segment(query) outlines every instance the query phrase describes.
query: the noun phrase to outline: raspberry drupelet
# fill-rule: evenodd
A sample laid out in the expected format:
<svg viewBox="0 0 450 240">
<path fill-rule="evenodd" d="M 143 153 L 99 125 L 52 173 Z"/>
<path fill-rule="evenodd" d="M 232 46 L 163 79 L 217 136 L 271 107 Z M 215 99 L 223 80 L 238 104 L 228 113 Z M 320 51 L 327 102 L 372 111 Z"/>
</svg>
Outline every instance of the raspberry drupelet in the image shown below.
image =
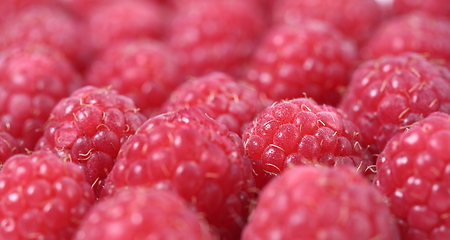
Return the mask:
<svg viewBox="0 0 450 240">
<path fill-rule="evenodd" d="M 181 82 L 178 65 L 170 50 L 164 43 L 155 40 L 145 39 L 125 41 L 107 46 L 101 54 L 94 59 L 86 74 L 86 79 L 88 84 L 100 87 L 105 87 L 109 86 L 120 93 L 131 98 L 142 113 L 148 117 L 155 115 L 163 103 L 168 99 L 169 95 Z"/>
<path fill-rule="evenodd" d="M 93 191 L 85 180 L 83 172 L 73 163 L 61 161 L 56 155 L 48 151 L 37 151 L 29 155 L 19 154 L 12 157 L 4 164 L 0 172 L 0 239 L 53 239 L 70 240 L 78 227 L 84 216 L 93 204 L 95 199 Z"/>
<path fill-rule="evenodd" d="M 440 112 L 435 112 L 413 125 L 406 131 L 396 135 L 389 141 L 377 159 L 377 173 L 374 179 L 375 186 L 387 197 L 392 213 L 395 217 L 401 230 L 402 239 L 450 239 L 450 223 L 447 218 L 450 211 L 450 138 L 450 115 Z"/>
<path fill-rule="evenodd" d="M 364 146 L 369 146 L 370 152 L 375 155 L 382 151 L 388 140 L 395 134 L 402 131 L 419 120 L 433 112 L 438 111 L 450 113 L 450 71 L 445 67 L 429 60 L 423 56 L 415 53 L 405 53 L 397 56 L 388 55 L 375 60 L 370 60 L 363 63 L 355 70 L 347 92 L 344 97 L 339 107 L 360 129 Z"/>
<path fill-rule="evenodd" d="M 238 135 L 228 130 L 226 126 L 208 117 L 200 110 L 193 107 L 159 115 L 149 119 L 138 130 L 121 148 L 116 164 L 107 178 L 101 198 L 115 194 L 120 188 L 136 186 L 144 186 L 172 190 L 184 198 L 186 202 L 207 220 L 215 232 L 219 234 L 224 239 L 235 239 L 239 236 L 248 216 L 248 209 L 250 202 L 254 195 L 254 182 L 250 160 L 245 157 L 241 140 Z"/>
<path fill-rule="evenodd" d="M 17 14 L 23 10 L 34 7 L 37 5 L 43 5 L 50 4 L 52 0 L 4 0 L 0 1 L 0 22 L 1 22 L 8 18 Z"/>
<path fill-rule="evenodd" d="M 182 74 L 187 77 L 199 77 L 214 71 L 221 71 L 237 78 L 242 77 L 254 48 L 265 28 L 265 24 L 264 19 L 258 7 L 248 1 L 206 1 L 193 1 L 182 8 L 178 9 L 174 12 L 173 19 L 168 26 L 167 40 L 168 44 L 174 51 L 180 63 Z"/>
<path fill-rule="evenodd" d="M 366 172 L 369 178 L 371 171 L 367 168 L 374 164 L 366 155 L 360 144 L 361 136 L 355 125 L 348 120 L 335 108 L 327 105 L 318 105 L 315 101 L 305 98 L 299 98 L 277 103 L 263 110 L 243 132 L 243 140 L 246 154 L 252 161 L 254 174 L 259 188 L 263 188 L 267 182 L 285 170 L 296 165 L 316 165 L 329 166 L 344 165 L 353 166 L 362 172 Z"/>
<path fill-rule="evenodd" d="M 307 166 L 299 166 L 286 171 L 262 190 L 259 200 L 243 233 L 242 240 L 263 240 L 267 239 L 292 240 L 326 239 L 341 240 L 399 240 L 399 230 L 392 218 L 388 206 L 381 193 L 360 174 L 350 167 L 338 167 L 330 168 Z"/>
<path fill-rule="evenodd" d="M 0 168 L 1 170 L 1 165 L 9 158 L 14 155 L 19 153 L 19 144 L 17 140 L 7 132 L 0 129 Z"/>
<path fill-rule="evenodd" d="M 91 11 L 96 8 L 99 4 L 104 4 L 105 2 L 120 1 L 122 0 L 46 0 L 49 1 L 68 12 L 76 18 L 79 19 L 83 21 L 89 17 Z"/>
<path fill-rule="evenodd" d="M 54 6 L 38 5 L 30 8 L 26 9 L 7 19 L 0 25 L 0 49 L 3 50 L 12 46 L 27 43 L 48 45 L 49 47 L 54 48 L 59 51 L 75 66 L 81 69 L 83 65 L 82 61 L 85 53 L 84 48 L 80 48 L 80 43 L 82 40 L 81 29 L 81 23 L 60 8 Z"/>
<path fill-rule="evenodd" d="M 141 0 L 123 1 L 101 1 L 102 4 L 97 4 L 89 13 L 86 17 L 86 31 L 87 41 L 86 45 L 90 52 L 90 56 L 94 56 L 100 52 L 106 47 L 117 41 L 147 38 L 158 39 L 162 37 L 165 22 L 163 9 L 157 4 L 151 1 Z"/>
<path fill-rule="evenodd" d="M 274 1 L 272 13 L 273 17 L 273 22 L 276 24 L 284 23 L 295 24 L 301 23 L 305 19 L 314 19 L 326 21 L 338 29 L 348 37 L 353 39 L 357 42 L 361 44 L 370 36 L 372 31 L 382 21 L 382 11 L 380 5 L 374 0 L 293 0 L 278 0 Z"/>
<path fill-rule="evenodd" d="M 407 14 L 411 12 L 417 11 L 421 11 L 426 12 L 432 15 L 437 16 L 439 15 L 450 19 L 450 3 L 446 0 L 417 0 L 413 1 L 407 0 L 393 0 L 393 4 L 392 7 L 394 14 L 398 15 L 403 14 Z"/>
<path fill-rule="evenodd" d="M 70 93 L 82 84 L 81 79 L 68 60 L 56 50 L 39 45 L 27 45 L 20 47 L 16 47 L 5 50 L 0 53 L 0 129 L 4 130 L 17 139 L 21 148 L 20 151 L 25 153 L 25 149 L 33 150 L 37 141 L 42 135 L 42 129 L 52 110 L 59 100 L 70 95 Z"/>
<path fill-rule="evenodd" d="M 62 99 L 58 103 L 53 109 L 49 118 L 44 128 L 44 135 L 39 141 L 36 147 L 37 150 L 43 149 L 52 151 L 63 160 L 73 162 L 79 165 L 84 172 L 87 180 L 92 186 L 97 197 L 100 193 L 105 179 L 115 163 L 118 152 L 120 148 L 127 140 L 146 119 L 142 114 L 138 113 L 134 103 L 130 98 L 123 96 L 112 90 L 104 88 L 98 88 L 91 86 L 87 86 L 77 90 L 69 97 Z"/>
<path fill-rule="evenodd" d="M 393 18 L 386 21 L 376 30 L 367 43 L 361 50 L 362 57 L 366 59 L 374 59 L 382 57 L 384 55 L 397 55 L 406 52 L 414 52 L 429 56 L 429 58 L 443 61 L 446 66 L 450 68 L 450 42 L 447 40 L 450 39 L 450 18 L 446 18 L 437 16 L 422 12 L 414 12 Z"/>
<path fill-rule="evenodd" d="M 235 79 L 228 75 L 220 72 L 215 72 L 193 79 L 181 85 L 171 94 L 169 99 L 162 108 L 162 112 L 174 111 L 189 107 L 195 107 L 199 108 L 203 111 L 210 117 L 222 123 L 227 126 L 229 130 L 234 132 L 240 135 L 244 126 L 248 123 L 252 121 L 255 116 L 264 109 L 264 100 L 260 99 L 258 92 L 254 89 L 242 83 L 237 82 Z"/>
<path fill-rule="evenodd" d="M 94 206 L 86 216 L 76 234 L 75 240 L 125 240 L 148 239 L 160 239 L 183 240 L 187 239 L 204 240 L 211 240 L 215 239 L 209 229 L 206 221 L 189 208 L 183 199 L 174 192 L 135 187 L 134 188 L 122 189 L 117 192 L 117 194 L 109 198 L 103 199 Z"/>
<path fill-rule="evenodd" d="M 305 20 L 297 25 L 282 25 L 271 28 L 263 39 L 260 45 L 256 47 L 255 52 L 250 62 L 250 66 L 247 75 L 247 81 L 256 87 L 258 91 L 275 101 L 285 100 L 307 96 L 318 102 L 336 106 L 340 100 L 350 79 L 351 73 L 356 64 L 357 58 L 357 49 L 354 43 L 345 37 L 332 26 L 325 22 L 313 20 Z"/>
</svg>

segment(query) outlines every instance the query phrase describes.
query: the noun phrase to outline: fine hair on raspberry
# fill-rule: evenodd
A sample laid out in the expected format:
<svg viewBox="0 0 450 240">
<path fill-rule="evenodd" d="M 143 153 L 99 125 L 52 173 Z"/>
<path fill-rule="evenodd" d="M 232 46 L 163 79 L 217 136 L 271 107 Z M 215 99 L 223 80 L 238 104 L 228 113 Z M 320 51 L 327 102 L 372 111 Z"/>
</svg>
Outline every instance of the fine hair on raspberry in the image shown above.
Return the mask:
<svg viewBox="0 0 450 240">
<path fill-rule="evenodd" d="M 279 102 L 267 108 L 248 125 L 243 134 L 243 139 L 246 155 L 252 160 L 253 168 L 258 187 L 264 187 L 266 183 L 285 170 L 296 165 L 317 165 L 328 166 L 345 165 L 352 166 L 370 175 L 369 167 L 374 164 L 366 155 L 360 143 L 361 139 L 358 128 L 348 120 L 335 108 L 331 106 L 317 104 L 314 100 L 305 98 L 298 98 L 287 101 Z"/>
</svg>

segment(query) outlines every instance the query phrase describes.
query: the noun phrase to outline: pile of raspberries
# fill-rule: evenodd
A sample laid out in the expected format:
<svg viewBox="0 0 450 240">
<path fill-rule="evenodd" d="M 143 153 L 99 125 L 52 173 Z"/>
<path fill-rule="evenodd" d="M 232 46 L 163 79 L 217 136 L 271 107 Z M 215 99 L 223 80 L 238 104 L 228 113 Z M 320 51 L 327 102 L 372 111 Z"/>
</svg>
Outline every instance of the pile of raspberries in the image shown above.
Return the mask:
<svg viewBox="0 0 450 240">
<path fill-rule="evenodd" d="M 0 0 L 0 239 L 25 240 L 390 240 L 450 240 L 450 2 L 445 0 L 95 0 Z"/>
</svg>

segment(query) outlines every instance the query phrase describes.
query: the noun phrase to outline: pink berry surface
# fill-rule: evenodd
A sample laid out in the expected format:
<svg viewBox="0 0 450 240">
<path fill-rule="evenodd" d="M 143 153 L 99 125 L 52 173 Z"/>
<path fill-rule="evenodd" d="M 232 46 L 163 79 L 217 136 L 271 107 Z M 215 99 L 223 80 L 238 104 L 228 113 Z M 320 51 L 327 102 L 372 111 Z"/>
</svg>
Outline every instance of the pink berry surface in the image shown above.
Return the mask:
<svg viewBox="0 0 450 240">
<path fill-rule="evenodd" d="M 75 240 L 125 240 L 148 239 L 162 239 L 181 240 L 185 239 L 208 240 L 214 240 L 213 235 L 204 220 L 188 207 L 185 201 L 179 196 L 169 191 L 157 190 L 151 190 L 144 188 L 133 187 L 135 188 L 123 189 L 110 198 L 104 199 L 94 206 L 87 215 L 76 233 Z"/>
<path fill-rule="evenodd" d="M 63 160 L 76 163 L 84 171 L 87 180 L 95 190 L 97 197 L 100 193 L 105 179 L 111 170 L 114 164 L 121 145 L 125 143 L 128 138 L 134 134 L 138 127 L 140 127 L 146 118 L 138 112 L 132 100 L 112 90 L 104 88 L 98 88 L 91 86 L 87 86 L 77 90 L 70 96 L 60 100 L 53 109 L 49 118 L 46 123 L 43 135 L 38 142 L 36 146 L 36 150 L 45 149 L 53 152 Z"/>
<path fill-rule="evenodd" d="M 70 240 L 85 215 L 94 202 L 94 194 L 89 184 L 85 180 L 83 172 L 73 163 L 61 161 L 56 155 L 47 151 L 38 151 L 29 155 L 19 154 L 12 157 L 4 164 L 0 172 L 0 239 L 53 239 Z"/>
<path fill-rule="evenodd" d="M 172 92 L 169 98 L 163 106 L 161 111 L 164 112 L 174 111 L 194 106 L 201 109 L 210 117 L 226 125 L 228 129 L 240 135 L 243 129 L 257 114 L 263 110 L 265 102 L 256 90 L 226 74 L 219 72 L 215 72 L 193 79 L 180 86 Z"/>
<path fill-rule="evenodd" d="M 205 217 L 215 230 L 226 239 L 231 239 L 238 236 L 247 218 L 250 201 L 254 193 L 254 181 L 251 171 L 250 161 L 245 157 L 241 140 L 237 134 L 229 131 L 226 126 L 207 116 L 197 108 L 193 107 L 156 116 L 147 120 L 139 129 L 122 147 L 116 163 L 106 180 L 106 184 L 101 195 L 106 196 L 114 195 L 120 188 L 136 186 L 143 186 L 171 190 L 179 194 L 198 212 Z"/>
<path fill-rule="evenodd" d="M 11 46 L 29 43 L 47 45 L 58 50 L 73 64 L 81 68 L 83 64 L 82 59 L 85 51 L 78 46 L 82 40 L 81 32 L 82 28 L 81 24 L 69 14 L 62 9 L 56 7 L 42 6 L 38 6 L 32 8 L 28 8 L 5 20 L 0 26 L 0 49 L 4 49 Z"/>
<path fill-rule="evenodd" d="M 260 188 L 264 187 L 266 183 L 290 167 L 297 165 L 317 165 L 328 166 L 347 165 L 352 166 L 363 172 L 370 172 L 369 167 L 373 164 L 366 154 L 360 143 L 361 139 L 358 129 L 353 123 L 344 118 L 338 110 L 331 106 L 318 104 L 313 100 L 305 98 L 299 98 L 277 103 L 263 110 L 243 132 L 243 139 L 246 155 L 253 161 L 255 177 Z"/>
<path fill-rule="evenodd" d="M 222 71 L 234 77 L 242 77 L 255 46 L 264 30 L 265 24 L 263 16 L 251 2 L 230 0 L 231 1 L 194 1 L 173 13 L 173 18 L 169 24 L 167 34 L 167 41 L 169 45 L 175 52 L 180 64 L 182 73 L 187 76 L 200 76 L 215 71 Z"/>
<path fill-rule="evenodd" d="M 407 52 L 414 52 L 422 54 L 441 62 L 446 63 L 449 68 L 450 54 L 450 43 L 448 40 L 450 37 L 450 18 L 445 18 L 441 16 L 422 12 L 412 12 L 407 14 L 392 18 L 386 21 L 378 27 L 361 51 L 362 57 L 366 59 L 375 59 L 387 55 L 396 55 Z"/>
<path fill-rule="evenodd" d="M 0 0 L 0 240 L 165 240 L 169 239 L 230 240 L 385 240 L 450 240 L 450 186 L 447 150 L 450 143 L 450 0 Z"/>
<path fill-rule="evenodd" d="M 145 38 L 144 39 L 124 41 L 105 47 L 104 51 L 95 58 L 93 60 L 85 75 L 87 84 L 99 87 L 110 87 L 119 93 L 131 98 L 143 114 L 149 117 L 156 114 L 172 92 L 181 82 L 181 77 L 179 73 L 179 66 L 171 50 L 162 42 Z"/>
<path fill-rule="evenodd" d="M 450 174 L 450 157 L 448 145 L 450 141 L 450 115 L 439 112 L 431 114 L 411 127 L 406 131 L 397 135 L 391 139 L 378 157 L 377 166 L 377 173 L 373 184 L 388 198 L 391 210 L 401 230 L 403 239 L 446 239 L 450 237 L 450 224 L 447 217 L 450 210 L 450 188 L 449 184 Z"/>
<path fill-rule="evenodd" d="M 80 76 L 66 58 L 60 52 L 42 45 L 31 44 L 18 47 L 12 47 L 0 52 L 0 129 L 3 129 L 14 137 L 18 139 L 21 148 L 21 152 L 25 152 L 25 149 L 33 150 L 37 141 L 43 134 L 42 129 L 52 110 L 59 100 L 70 95 L 72 92 L 82 84 Z"/>
<path fill-rule="evenodd" d="M 296 24 L 308 18 L 313 19 L 323 20 L 331 24 L 348 36 L 358 42 L 362 42 L 368 38 L 375 27 L 379 24 L 382 19 L 382 10 L 375 0 L 312 0 L 308 1 L 300 0 L 276 0 L 272 9 L 274 23 L 281 23 Z"/>
<path fill-rule="evenodd" d="M 244 231 L 242 240 L 256 240 L 271 239 L 290 240 L 297 239 L 301 240 L 312 239 L 357 239 L 361 240 L 377 239 L 394 240 L 399 239 L 399 231 L 392 218 L 387 204 L 384 200 L 382 194 L 374 187 L 359 173 L 352 168 L 342 166 L 334 168 L 329 168 L 309 166 L 298 166 L 284 172 L 261 192 L 259 199 L 249 222 Z"/>
<path fill-rule="evenodd" d="M 19 143 L 16 138 L 15 138 L 5 131 L 0 131 L 0 168 L 3 163 L 8 159 L 19 152 Z"/>
<path fill-rule="evenodd" d="M 450 6 L 446 0 L 417 0 L 413 1 L 405 0 L 393 0 L 393 7 L 392 5 L 393 10 L 396 15 L 405 14 L 416 11 L 423 11 L 429 13 L 433 15 L 440 15 L 445 17 L 450 18 Z"/>
<path fill-rule="evenodd" d="M 382 151 L 387 142 L 394 134 L 403 130 L 433 112 L 438 111 L 450 113 L 450 71 L 443 65 L 436 63 L 417 53 L 405 53 L 400 55 L 388 55 L 364 62 L 355 70 L 347 91 L 339 107 L 347 116 L 349 120 L 354 122 L 360 128 L 364 147 L 369 147 L 372 154 L 377 154 Z"/>
<path fill-rule="evenodd" d="M 4 21 L 7 17 L 13 16 L 19 13 L 19 12 L 28 8 L 31 8 L 37 5 L 43 4 L 44 5 L 48 4 L 53 0 L 5 0 L 0 2 L 0 21 Z"/>
<path fill-rule="evenodd" d="M 288 24 L 277 26 L 269 29 L 260 44 L 256 48 L 249 67 L 246 78 L 249 83 L 255 86 L 257 90 L 268 98 L 274 101 L 286 100 L 301 97 L 309 97 L 318 102 L 336 106 L 340 100 L 350 79 L 351 72 L 356 64 L 357 60 L 357 49 L 355 44 L 326 22 L 314 20 L 305 20 L 301 23 L 288 25 Z"/>
<path fill-rule="evenodd" d="M 151 1 L 141 0 L 135 0 L 125 1 L 120 0 L 116 1 L 104 1 L 93 8 L 86 17 L 85 30 L 87 34 L 85 40 L 86 48 L 90 50 L 90 54 L 94 56 L 111 44 L 117 41 L 123 40 L 143 38 L 161 38 L 162 36 L 164 22 L 163 19 L 163 11 L 159 5 L 155 4 Z"/>
</svg>

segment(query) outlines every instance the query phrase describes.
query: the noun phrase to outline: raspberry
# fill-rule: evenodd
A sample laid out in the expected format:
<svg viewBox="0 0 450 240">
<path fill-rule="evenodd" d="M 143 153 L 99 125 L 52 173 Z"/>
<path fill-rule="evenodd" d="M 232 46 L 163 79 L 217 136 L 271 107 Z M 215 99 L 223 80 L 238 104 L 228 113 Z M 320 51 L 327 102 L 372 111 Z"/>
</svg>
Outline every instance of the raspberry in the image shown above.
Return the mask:
<svg viewBox="0 0 450 240">
<path fill-rule="evenodd" d="M 385 56 L 375 60 L 366 61 L 356 69 L 348 89 L 339 107 L 346 113 L 348 118 L 358 126 L 363 137 L 362 146 L 369 146 L 372 153 L 377 154 L 382 151 L 387 142 L 394 134 L 402 131 L 407 127 L 433 112 L 438 111 L 450 113 L 450 71 L 444 67 L 434 63 L 421 55 L 410 53 L 405 53 L 398 56 Z"/>
<path fill-rule="evenodd" d="M 353 68 L 357 58 L 356 46 L 331 26 L 323 22 L 310 20 L 295 26 L 284 25 L 272 28 L 256 49 L 247 76 L 248 81 L 252 84 L 261 92 L 266 94 L 268 98 L 276 101 L 301 97 L 306 95 L 321 103 L 336 105 L 340 101 L 342 93 L 350 78 L 350 72 Z"/>
<path fill-rule="evenodd" d="M 70 14 L 74 17 L 82 21 L 86 19 L 96 7 L 102 4 L 110 4 L 114 1 L 124 1 L 122 0 L 31 0 L 31 1 L 43 1 L 47 5 L 57 6 L 57 7 L 62 9 Z M 17 0 L 13 0 L 14 1 L 19 1 Z M 23 0 L 19 0 L 20 1 L 25 1 Z M 30 0 L 25 0 L 26 1 L 30 1 Z"/>
<path fill-rule="evenodd" d="M 281 23 L 296 24 L 300 23 L 306 18 L 311 18 L 325 21 L 331 24 L 346 35 L 360 43 L 369 37 L 373 29 L 378 25 L 381 20 L 382 14 L 381 8 L 375 0 L 311 0 L 307 1 L 301 0 L 279 0 L 274 2 L 273 11 L 273 23 Z"/>
<path fill-rule="evenodd" d="M 1 22 L 10 17 L 25 9 L 34 7 L 41 4 L 43 5 L 48 4 L 53 0 L 3 0 L 1 1 L 0 2 L 0 22 Z"/>
<path fill-rule="evenodd" d="M 86 77 L 88 84 L 100 87 L 110 86 L 121 94 L 125 95 L 133 99 L 137 106 L 144 115 L 152 117 L 155 113 L 168 98 L 170 93 L 181 83 L 181 78 L 179 75 L 178 66 L 170 51 L 165 44 L 157 41 L 145 39 L 122 42 L 106 47 L 105 51 L 94 60 L 87 72 Z"/>
<path fill-rule="evenodd" d="M 450 3 L 446 0 L 417 0 L 413 1 L 407 0 L 393 0 L 393 11 L 396 15 L 409 13 L 415 11 L 423 11 L 431 14 L 436 16 L 437 15 L 448 17 L 450 16 Z"/>
<path fill-rule="evenodd" d="M 344 118 L 335 108 L 325 105 L 318 105 L 315 101 L 304 98 L 300 98 L 278 103 L 265 109 L 246 129 L 243 134 L 243 141 L 247 156 L 253 161 L 255 177 L 259 188 L 263 188 L 268 181 L 285 170 L 295 165 L 321 165 L 326 166 L 347 165 L 356 167 L 363 172 L 373 164 L 365 155 L 359 143 L 361 138 L 357 129 L 352 123 Z"/>
<path fill-rule="evenodd" d="M 107 2 L 117 1 L 115 0 L 50 0 L 54 4 L 68 12 L 78 19 L 83 20 L 87 18 L 92 10 L 98 5 Z"/>
<path fill-rule="evenodd" d="M 403 239 L 450 239 L 450 223 L 447 216 L 450 210 L 450 187 L 449 183 L 450 175 L 449 169 L 450 163 L 450 153 L 448 149 L 450 142 L 450 114 L 435 112 L 418 122 L 406 131 L 396 135 L 389 141 L 377 160 L 377 172 L 375 176 L 374 183 L 388 199 L 392 213 L 394 214 L 400 227 Z"/>
<path fill-rule="evenodd" d="M 246 221 L 250 199 L 253 195 L 254 180 L 251 171 L 251 163 L 244 156 L 241 139 L 234 133 L 229 131 L 226 126 L 208 117 L 202 112 L 195 108 L 189 108 L 156 116 L 146 121 L 139 129 L 122 147 L 116 163 L 106 181 L 102 196 L 108 196 L 114 194 L 119 188 L 135 186 L 146 186 L 161 189 L 170 189 L 182 196 L 190 205 L 206 218 L 215 231 L 220 233 L 223 239 L 236 239 Z"/>
<path fill-rule="evenodd" d="M 28 42 L 47 45 L 58 50 L 64 54 L 66 58 L 74 64 L 81 65 L 82 56 L 83 50 L 79 46 L 81 39 L 81 29 L 78 22 L 60 8 L 45 6 L 36 6 L 22 11 L 2 23 L 0 30 L 0 48 L 2 50 L 14 45 Z"/>
<path fill-rule="evenodd" d="M 44 129 L 44 135 L 39 141 L 36 147 L 37 150 L 43 149 L 52 151 L 65 161 L 69 161 L 78 164 L 85 174 L 87 180 L 92 186 L 98 197 L 103 186 L 104 180 L 114 165 L 118 152 L 121 146 L 136 130 L 145 120 L 144 116 L 136 112 L 135 106 L 132 100 L 109 89 L 98 88 L 90 86 L 86 86 L 76 91 L 69 97 L 62 99 L 53 109 Z"/>
<path fill-rule="evenodd" d="M 366 181 L 362 176 L 351 168 L 345 167 L 327 168 L 307 166 L 298 166 L 285 172 L 272 182 L 262 191 L 255 209 L 249 222 L 244 231 L 242 240 L 278 239 L 282 240 L 301 239 L 379 239 L 389 240 L 400 239 L 398 229 L 391 217 L 389 209 L 380 192 Z"/>
<path fill-rule="evenodd" d="M 108 1 L 93 8 L 86 18 L 86 28 L 87 44 L 89 48 L 94 56 L 103 49 L 116 41 L 131 39 L 148 38 L 153 38 L 157 39 L 162 37 L 163 25 L 163 11 L 160 6 L 150 1 Z"/>
<path fill-rule="evenodd" d="M 60 53 L 52 49 L 36 45 L 29 45 L 25 46 L 8 49 L 0 53 L 0 129 L 3 129 L 17 139 L 18 139 L 22 153 L 26 149 L 32 150 L 38 140 L 42 135 L 42 129 L 52 109 L 60 99 L 69 96 L 72 91 L 80 86 L 81 83 L 80 78 L 71 65 Z"/>
<path fill-rule="evenodd" d="M 227 126 L 229 130 L 241 135 L 243 126 L 250 122 L 259 112 L 263 110 L 263 102 L 259 97 L 257 92 L 253 89 L 243 84 L 236 82 L 236 80 L 228 75 L 220 72 L 214 72 L 207 75 L 192 80 L 185 83 L 179 87 L 172 93 L 170 98 L 165 104 L 162 111 L 165 112 L 174 111 L 188 107 L 196 107 L 200 108 L 210 117 L 222 123 Z"/>
<path fill-rule="evenodd" d="M 0 131 L 0 170 L 2 165 L 8 158 L 9 158 L 14 155 L 19 153 L 19 145 L 18 141 L 7 132 L 3 131 Z"/>
<path fill-rule="evenodd" d="M 181 65 L 181 70 L 184 76 L 202 76 L 214 71 L 222 71 L 234 77 L 241 77 L 244 73 L 246 65 L 251 55 L 255 45 L 264 29 L 264 20 L 262 15 L 258 8 L 250 2 L 244 1 L 196 1 L 174 12 L 173 21 L 169 24 L 167 41 L 169 45 L 174 51 Z"/>
<path fill-rule="evenodd" d="M 28 155 L 19 154 L 12 157 L 4 164 L 0 174 L 0 239 L 71 239 L 81 220 L 94 202 L 94 195 L 89 185 L 85 180 L 82 172 L 75 164 L 62 161 L 51 152 L 43 151 L 38 151 Z"/>
<path fill-rule="evenodd" d="M 196 213 L 189 209 L 182 198 L 172 192 L 160 190 L 152 190 L 144 188 L 131 188 L 119 190 L 112 198 L 103 199 L 96 205 L 92 208 L 81 225 L 74 240 L 104 239 L 115 240 L 156 239 L 166 239 L 181 240 L 185 239 L 214 240 L 206 224 Z"/>
<path fill-rule="evenodd" d="M 415 52 L 427 55 L 431 58 L 442 59 L 447 61 L 447 66 L 450 66 L 450 42 L 447 40 L 450 39 L 450 20 L 427 14 L 425 13 L 416 12 L 404 15 L 388 20 L 381 25 L 362 49 L 362 56 L 367 59 L 374 59 L 389 54 L 394 55 L 406 52 Z"/>
<path fill-rule="evenodd" d="M 170 7 L 174 8 L 176 10 L 181 10 L 187 6 L 187 5 L 194 4 L 199 4 L 199 2 L 205 2 L 209 1 L 211 2 L 211 0 L 167 0 L 168 3 Z M 272 0 L 249 0 L 244 4 L 252 4 L 259 8 L 260 6 L 264 5 L 266 1 L 274 1 Z M 241 0 L 213 0 L 212 2 L 220 2 L 218 1 L 229 2 L 234 1 L 238 2 Z M 163 1 L 165 0 L 161 0 Z"/>
</svg>

